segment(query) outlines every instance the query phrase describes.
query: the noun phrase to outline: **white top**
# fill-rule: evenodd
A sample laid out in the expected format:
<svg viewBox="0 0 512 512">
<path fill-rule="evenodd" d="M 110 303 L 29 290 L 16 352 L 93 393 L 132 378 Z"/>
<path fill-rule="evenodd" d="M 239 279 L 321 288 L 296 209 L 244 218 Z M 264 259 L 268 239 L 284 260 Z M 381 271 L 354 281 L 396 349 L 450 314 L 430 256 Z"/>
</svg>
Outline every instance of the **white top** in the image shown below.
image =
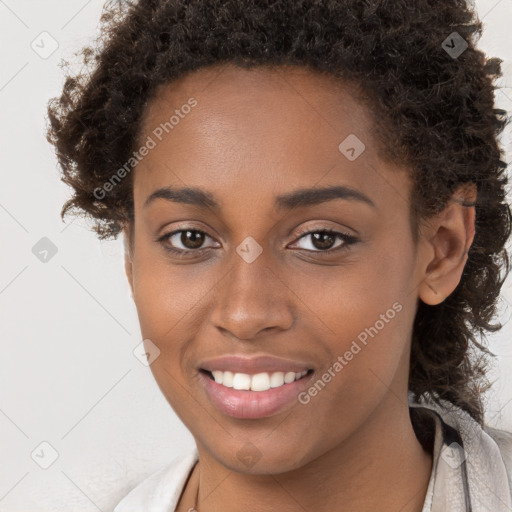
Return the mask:
<svg viewBox="0 0 512 512">
<path fill-rule="evenodd" d="M 420 405 L 432 413 L 436 425 L 434 444 L 432 471 L 422 512 L 511 512 L 512 506 L 512 434 L 491 428 L 482 429 L 467 413 L 458 409 L 447 410 L 433 405 Z M 175 512 L 177 504 L 184 488 L 185 483 L 198 459 L 197 449 L 195 448 L 185 456 L 176 458 L 171 463 L 149 476 L 128 493 L 115 508 L 113 512 Z M 418 403 L 409 405 L 419 407 Z"/>
</svg>

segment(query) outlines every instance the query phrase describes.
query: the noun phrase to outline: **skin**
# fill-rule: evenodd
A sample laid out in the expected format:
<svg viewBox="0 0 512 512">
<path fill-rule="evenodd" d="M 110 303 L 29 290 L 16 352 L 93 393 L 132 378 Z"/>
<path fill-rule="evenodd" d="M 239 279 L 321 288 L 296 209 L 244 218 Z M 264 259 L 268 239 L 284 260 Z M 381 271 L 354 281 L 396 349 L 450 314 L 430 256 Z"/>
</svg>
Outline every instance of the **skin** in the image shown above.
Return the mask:
<svg viewBox="0 0 512 512">
<path fill-rule="evenodd" d="M 407 385 L 412 327 L 419 299 L 432 306 L 444 300 L 458 285 L 474 235 L 474 207 L 461 207 L 460 199 L 474 200 L 475 187 L 460 188 L 444 211 L 423 225 L 418 245 L 414 246 L 409 219 L 411 183 L 407 169 L 380 159 L 372 132 L 372 116 L 347 87 L 300 67 L 247 70 L 226 65 L 202 69 L 162 87 L 149 104 L 142 125 L 141 142 L 192 96 L 199 102 L 138 165 L 133 175 L 135 222 L 126 228 L 126 271 L 138 313 L 142 334 L 161 350 L 150 368 L 164 396 L 194 437 L 200 456 L 179 502 L 178 510 L 235 512 L 246 508 L 249 499 L 252 511 L 299 511 L 310 510 L 421 511 L 432 467 L 432 456 L 423 450 L 414 433 L 407 408 Z M 251 355 L 267 354 L 308 363 L 316 370 L 313 382 L 350 348 L 352 341 L 397 302 L 403 307 L 307 405 L 295 402 L 271 417 L 247 420 L 228 417 L 214 407 L 205 393 L 197 369 L 200 360 L 232 353 Z M 341 198 L 280 212 L 274 205 L 275 197 L 301 188 L 347 185 L 370 198 L 374 205 Z M 144 206 L 145 201 L 156 189 L 167 187 L 198 187 L 212 194 L 222 207 L 217 211 L 159 198 Z M 327 230 L 350 234 L 358 241 L 333 253 L 346 242 L 336 236 L 323 246 L 301 232 Z M 202 244 L 185 246 L 179 234 L 159 242 L 155 239 L 178 229 L 197 229 L 207 232 Z M 347 159 L 337 147 L 351 133 L 365 143 L 365 150 L 354 162 Z M 259 257 L 250 264 L 237 254 L 236 247 L 249 235 L 263 248 Z M 260 460 L 249 468 L 237 456 L 247 445 Z M 165 245 L 197 252 L 182 260 L 165 250 Z"/>
</svg>

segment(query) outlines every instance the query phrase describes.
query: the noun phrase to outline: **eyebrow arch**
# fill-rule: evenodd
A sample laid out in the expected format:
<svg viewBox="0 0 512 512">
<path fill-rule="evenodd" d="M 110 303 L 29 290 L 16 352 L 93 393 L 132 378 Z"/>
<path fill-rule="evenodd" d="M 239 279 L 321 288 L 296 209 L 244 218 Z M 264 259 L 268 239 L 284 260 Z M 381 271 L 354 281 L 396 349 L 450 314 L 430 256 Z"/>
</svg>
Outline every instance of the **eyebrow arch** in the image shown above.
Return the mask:
<svg viewBox="0 0 512 512">
<path fill-rule="evenodd" d="M 169 186 L 167 187 L 159 188 L 149 195 L 143 206 L 145 208 L 151 203 L 157 199 L 163 199 L 174 202 L 195 205 L 208 210 L 220 211 L 220 206 L 210 193 L 194 187 L 174 188 Z"/>
<path fill-rule="evenodd" d="M 345 186 L 329 186 L 322 188 L 311 188 L 299 189 L 292 192 L 280 195 L 276 197 L 275 204 L 278 210 L 290 210 L 299 207 L 304 207 L 319 204 L 335 199 L 342 199 L 363 202 L 376 209 L 374 202 L 364 194 L 352 188 Z M 155 190 L 146 200 L 144 204 L 144 208 L 157 199 L 164 199 L 170 201 L 194 205 L 205 209 L 209 209 L 218 212 L 220 211 L 220 205 L 214 198 L 212 194 L 201 189 L 192 187 L 178 188 L 174 188 L 169 186 Z"/>
<path fill-rule="evenodd" d="M 316 188 L 300 189 L 276 197 L 276 205 L 279 210 L 283 209 L 290 210 L 297 207 L 304 207 L 318 204 L 335 199 L 342 199 L 363 202 L 374 208 L 377 208 L 372 200 L 362 193 L 350 187 L 337 185 L 338 186 L 330 186 L 322 188 Z"/>
</svg>

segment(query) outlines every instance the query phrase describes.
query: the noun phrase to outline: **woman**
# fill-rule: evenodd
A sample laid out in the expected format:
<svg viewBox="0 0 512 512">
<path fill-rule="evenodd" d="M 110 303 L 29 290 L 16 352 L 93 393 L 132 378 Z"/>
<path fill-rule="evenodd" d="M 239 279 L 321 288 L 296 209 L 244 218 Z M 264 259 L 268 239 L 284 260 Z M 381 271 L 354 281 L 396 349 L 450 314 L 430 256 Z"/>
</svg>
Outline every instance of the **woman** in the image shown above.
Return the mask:
<svg viewBox="0 0 512 512">
<path fill-rule="evenodd" d="M 136 487 L 114 511 L 356 510 L 388 512 L 511 510 L 511 436 L 484 425 L 482 400 L 488 351 L 475 336 L 501 328 L 491 322 L 509 261 L 504 246 L 510 234 L 510 213 L 505 194 L 506 177 L 497 138 L 505 123 L 502 112 L 493 108 L 493 78 L 500 75 L 500 59 L 487 59 L 474 45 L 482 25 L 464 1 L 433 2 L 244 0 L 201 1 L 149 0 L 106 10 L 101 45 L 83 50 L 85 64 L 95 63 L 91 72 L 68 77 L 61 97 L 50 103 L 48 140 L 56 147 L 64 178 L 75 193 L 62 212 L 78 211 L 94 218 L 100 238 L 125 236 L 125 267 L 138 313 L 148 363 L 164 396 L 194 437 L 197 446 L 186 458 L 176 459 Z"/>
</svg>

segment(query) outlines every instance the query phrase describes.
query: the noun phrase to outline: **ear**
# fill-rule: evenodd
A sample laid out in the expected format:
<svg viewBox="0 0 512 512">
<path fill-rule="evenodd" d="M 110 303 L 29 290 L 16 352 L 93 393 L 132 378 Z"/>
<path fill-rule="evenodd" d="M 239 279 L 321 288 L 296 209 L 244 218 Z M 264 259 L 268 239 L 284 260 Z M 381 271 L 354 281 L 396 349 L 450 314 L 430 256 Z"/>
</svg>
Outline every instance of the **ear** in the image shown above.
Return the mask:
<svg viewBox="0 0 512 512">
<path fill-rule="evenodd" d="M 129 226 L 123 229 L 124 255 L 124 261 L 125 271 L 130 287 L 132 299 L 134 294 L 133 279 L 133 261 L 132 257 L 133 253 L 133 243 L 131 229 Z"/>
<path fill-rule="evenodd" d="M 436 305 L 444 301 L 455 289 L 459 283 L 468 257 L 468 252 L 475 235 L 475 205 L 477 193 L 476 184 L 468 183 L 459 187 L 453 195 L 445 209 L 434 218 L 428 220 L 426 233 L 423 234 L 424 238 L 423 242 L 426 246 L 424 268 L 422 279 L 418 291 L 419 298 L 425 303 L 431 305 Z"/>
</svg>

